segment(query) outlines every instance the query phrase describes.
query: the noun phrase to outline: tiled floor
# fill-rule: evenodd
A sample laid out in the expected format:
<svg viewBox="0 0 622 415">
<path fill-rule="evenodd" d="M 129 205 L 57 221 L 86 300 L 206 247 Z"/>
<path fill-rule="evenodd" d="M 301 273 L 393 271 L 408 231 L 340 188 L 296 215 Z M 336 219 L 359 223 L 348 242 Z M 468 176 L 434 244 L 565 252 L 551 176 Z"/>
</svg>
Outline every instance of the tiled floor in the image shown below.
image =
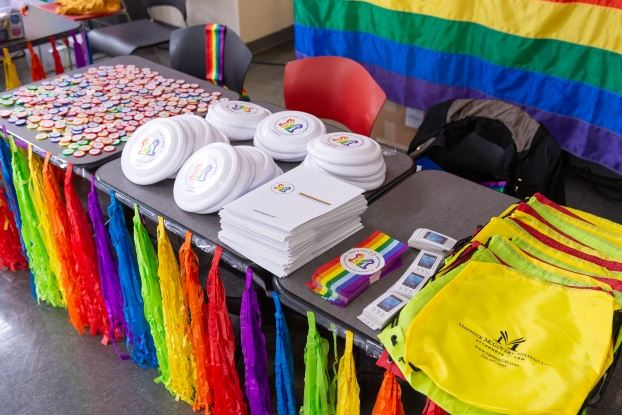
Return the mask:
<svg viewBox="0 0 622 415">
<path fill-rule="evenodd" d="M 186 404 L 175 401 L 162 386 L 154 383 L 155 371 L 142 370 L 132 364 L 118 359 L 111 347 L 102 346 L 95 337 L 77 335 L 68 323 L 66 312 L 35 303 L 29 295 L 28 274 L 21 273 L 0 273 L 0 402 L 0 414 L 22 415 L 43 412 L 50 414 L 190 414 L 192 409 Z M 252 99 L 282 103 L 282 77 L 284 68 L 282 64 L 294 57 L 290 44 L 257 55 L 247 77 L 247 87 Z M 589 211 L 622 223 L 622 204 L 605 197 L 584 180 L 568 177 L 566 182 L 568 205 Z M 382 373 L 375 368 L 371 360 L 357 354 L 358 379 L 361 388 L 362 414 L 370 414 Z M 298 396 L 302 396 L 303 374 L 302 363 L 307 322 L 300 316 L 289 314 L 288 319 L 293 340 L 296 365 Z M 589 413 L 600 415 L 622 414 L 622 376 L 619 368 L 614 374 L 606 394 L 599 407 Z M 404 397 L 406 414 L 419 414 L 424 400 L 405 386 Z M 222 275 L 227 284 L 228 292 L 240 292 L 240 280 L 226 272 Z M 266 317 L 268 344 L 272 344 L 271 316 L 267 312 Z M 27 77 L 23 60 L 17 60 L 22 76 Z M 160 58 L 165 64 L 167 60 L 162 52 Z"/>
</svg>

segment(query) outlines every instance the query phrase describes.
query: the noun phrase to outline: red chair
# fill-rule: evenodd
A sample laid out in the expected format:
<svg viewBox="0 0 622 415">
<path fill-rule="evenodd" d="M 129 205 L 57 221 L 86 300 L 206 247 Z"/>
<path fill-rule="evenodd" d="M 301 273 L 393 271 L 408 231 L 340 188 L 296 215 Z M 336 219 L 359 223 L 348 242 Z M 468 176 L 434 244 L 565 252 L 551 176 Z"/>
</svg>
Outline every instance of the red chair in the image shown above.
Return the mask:
<svg viewBox="0 0 622 415">
<path fill-rule="evenodd" d="M 323 56 L 292 61 L 286 64 L 284 79 L 284 93 L 285 105 L 287 109 L 307 112 L 322 118 L 334 120 L 343 124 L 353 132 L 368 136 L 370 135 L 376 118 L 386 99 L 385 93 L 362 65 L 348 58 L 332 56 Z"/>
</svg>

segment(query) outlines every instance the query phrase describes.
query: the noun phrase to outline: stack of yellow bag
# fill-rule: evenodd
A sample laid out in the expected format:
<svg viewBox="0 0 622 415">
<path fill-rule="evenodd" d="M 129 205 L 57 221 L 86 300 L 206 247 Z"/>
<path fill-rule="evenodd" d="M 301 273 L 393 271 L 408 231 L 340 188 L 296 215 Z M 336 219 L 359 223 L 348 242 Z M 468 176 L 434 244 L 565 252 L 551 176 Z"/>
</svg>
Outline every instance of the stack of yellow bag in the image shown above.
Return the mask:
<svg viewBox="0 0 622 415">
<path fill-rule="evenodd" d="M 499 217 L 493 218 L 465 247 L 448 259 L 436 278 L 419 292 L 402 311 L 397 319 L 380 334 L 381 341 L 410 384 L 451 414 L 578 414 L 586 399 L 610 366 L 619 343 L 616 315 L 622 303 L 622 226 L 587 213 L 559 206 L 539 194 L 526 201 L 512 206 Z"/>
<path fill-rule="evenodd" d="M 60 14 L 73 16 L 74 15 L 101 14 L 111 14 L 119 11 L 121 7 L 120 0 L 57 0 L 58 6 L 56 11 Z"/>
</svg>

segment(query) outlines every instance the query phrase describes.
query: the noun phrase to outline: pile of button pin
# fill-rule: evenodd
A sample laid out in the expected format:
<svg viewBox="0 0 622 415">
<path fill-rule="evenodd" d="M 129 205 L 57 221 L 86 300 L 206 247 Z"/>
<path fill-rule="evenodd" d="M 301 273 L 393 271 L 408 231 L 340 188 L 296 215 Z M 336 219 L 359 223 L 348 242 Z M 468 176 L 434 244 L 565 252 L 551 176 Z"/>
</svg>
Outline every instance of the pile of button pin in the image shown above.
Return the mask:
<svg viewBox="0 0 622 415">
<path fill-rule="evenodd" d="M 167 78 L 148 68 L 140 68 L 134 65 L 115 65 L 90 68 L 85 72 L 72 75 L 62 75 L 54 79 L 17 89 L 1 97 L 0 104 L 7 109 L 0 110 L 0 117 L 17 126 L 37 131 L 36 140 L 49 140 L 60 145 L 63 156 L 83 157 L 87 155 L 95 156 L 116 151 L 139 126 L 153 119 L 188 113 L 206 114 L 211 101 L 226 100 L 219 91 L 207 92 L 197 84 L 190 84 L 183 80 Z"/>
</svg>

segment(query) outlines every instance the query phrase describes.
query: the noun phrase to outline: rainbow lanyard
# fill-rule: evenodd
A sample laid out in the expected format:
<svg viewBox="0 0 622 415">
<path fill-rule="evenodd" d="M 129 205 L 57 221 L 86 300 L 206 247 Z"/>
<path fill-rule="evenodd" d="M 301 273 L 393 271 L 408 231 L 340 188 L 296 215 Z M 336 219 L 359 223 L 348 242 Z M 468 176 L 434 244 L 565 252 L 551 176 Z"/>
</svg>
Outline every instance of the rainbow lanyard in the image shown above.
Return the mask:
<svg viewBox="0 0 622 415">
<path fill-rule="evenodd" d="M 384 264 L 378 271 L 372 274 L 355 272 L 353 268 L 359 267 L 363 269 L 368 266 L 373 267 L 373 258 L 367 258 L 363 255 L 354 252 L 350 260 L 355 266 L 348 269 L 343 265 L 343 255 L 335 258 L 322 266 L 315 271 L 312 278 L 307 284 L 310 289 L 334 304 L 344 306 L 350 302 L 372 283 L 395 268 L 396 262 L 400 260 L 403 253 L 408 249 L 408 245 L 380 231 L 374 231 L 368 238 L 356 246 L 353 251 L 361 248 L 373 251 L 383 258 Z"/>
</svg>

